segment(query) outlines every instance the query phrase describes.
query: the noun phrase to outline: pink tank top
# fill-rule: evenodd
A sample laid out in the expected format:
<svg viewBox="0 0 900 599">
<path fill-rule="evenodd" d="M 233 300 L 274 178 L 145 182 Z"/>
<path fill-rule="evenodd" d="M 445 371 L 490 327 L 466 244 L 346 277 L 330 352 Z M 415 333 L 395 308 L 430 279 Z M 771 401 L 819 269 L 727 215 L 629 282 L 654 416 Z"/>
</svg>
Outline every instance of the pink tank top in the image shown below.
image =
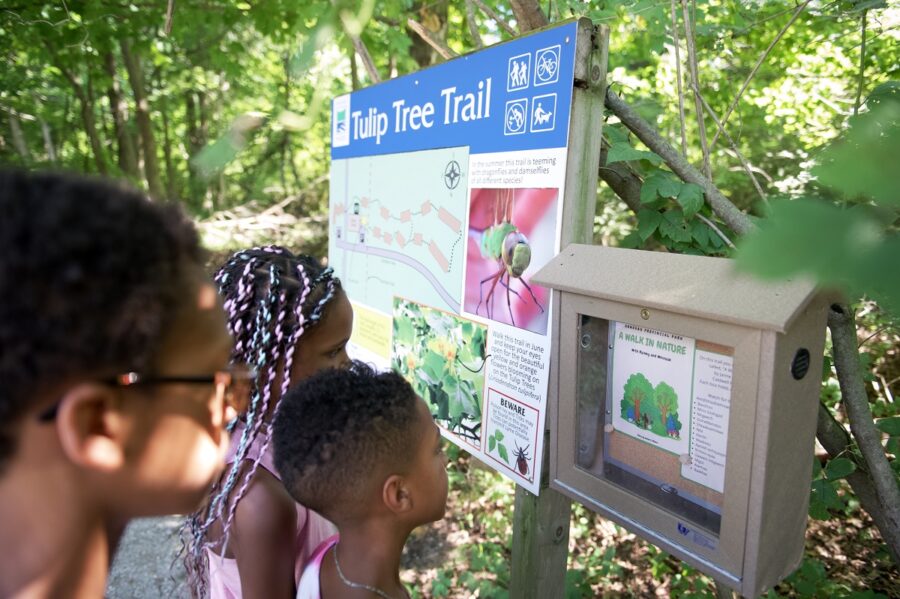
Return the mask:
<svg viewBox="0 0 900 599">
<path fill-rule="evenodd" d="M 321 565 L 328 550 L 339 542 L 339 535 L 334 535 L 321 543 L 315 551 L 305 568 L 298 584 L 297 594 L 295 599 L 321 599 L 320 577 Z"/>
<path fill-rule="evenodd" d="M 305 565 L 322 542 L 335 534 L 336 530 L 333 524 L 317 513 L 297 503 L 297 522 L 295 574 L 295 584 L 299 581 Z M 242 599 L 240 579 L 236 560 L 223 557 L 207 549 L 209 576 L 210 599 Z M 273 447 L 270 442 L 258 465 L 280 480 L 279 476 L 274 466 Z M 244 425 L 239 423 L 232 432 L 231 442 L 225 463 L 233 463 Z M 258 435 L 245 456 L 244 460 L 254 460 L 259 456 L 263 443 L 262 435 Z"/>
</svg>

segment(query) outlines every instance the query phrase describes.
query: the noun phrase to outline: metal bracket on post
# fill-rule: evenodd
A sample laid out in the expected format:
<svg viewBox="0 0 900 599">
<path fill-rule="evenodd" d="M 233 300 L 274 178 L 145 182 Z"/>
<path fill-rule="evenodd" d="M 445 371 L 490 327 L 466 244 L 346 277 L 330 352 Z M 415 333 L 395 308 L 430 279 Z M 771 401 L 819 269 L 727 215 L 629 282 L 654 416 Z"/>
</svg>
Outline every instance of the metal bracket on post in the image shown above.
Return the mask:
<svg viewBox="0 0 900 599">
<path fill-rule="evenodd" d="M 609 29 L 606 25 L 595 26 L 587 19 L 581 19 L 578 25 L 573 101 L 570 121 L 566 179 L 563 203 L 561 248 L 573 243 L 592 243 L 593 221 L 596 209 L 596 198 L 608 56 Z M 541 492 L 538 497 L 518 486 L 516 490 L 513 531 L 510 596 L 519 599 L 558 597 L 564 594 L 571 507 L 571 500 L 548 487 L 551 468 L 549 451 L 545 449 L 543 457 Z M 558 396 L 558 373 L 550 369 L 546 436 L 554 430 L 556 400 Z M 554 296 L 552 314 L 559 314 L 558 296 Z M 553 343 L 558 342 L 558 327 L 553 327 Z M 545 441 L 544 448 L 553 446 Z"/>
</svg>

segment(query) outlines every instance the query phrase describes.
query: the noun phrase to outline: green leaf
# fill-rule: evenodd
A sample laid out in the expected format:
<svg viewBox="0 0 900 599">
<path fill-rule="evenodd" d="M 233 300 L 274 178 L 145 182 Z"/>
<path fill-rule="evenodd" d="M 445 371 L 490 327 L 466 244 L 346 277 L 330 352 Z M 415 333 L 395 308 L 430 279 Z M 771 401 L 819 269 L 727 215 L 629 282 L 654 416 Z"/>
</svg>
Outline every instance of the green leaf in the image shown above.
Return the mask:
<svg viewBox="0 0 900 599">
<path fill-rule="evenodd" d="M 691 228 L 690 224 L 686 222 L 682 214 L 679 210 L 669 210 L 663 215 L 663 219 L 659 226 L 660 233 L 674 241 L 687 243 L 691 241 L 692 237 Z"/>
<path fill-rule="evenodd" d="M 900 206 L 900 196 L 897 192 L 896 181 L 896 160 L 900 153 L 900 92 L 896 87 L 878 88 L 869 111 L 850 118 L 850 127 L 818 156 L 818 164 L 812 171 L 821 183 L 843 193 L 848 199 L 869 198 L 884 205 Z"/>
<path fill-rule="evenodd" d="M 684 183 L 677 197 L 677 201 L 684 211 L 685 218 L 689 219 L 704 206 L 704 193 L 702 188 L 698 185 L 691 183 Z"/>
<path fill-rule="evenodd" d="M 822 285 L 840 287 L 853 296 L 869 294 L 888 310 L 900 315 L 900 260 L 895 259 L 900 253 L 900 234 L 893 231 L 887 231 L 874 212 L 865 206 L 842 209 L 823 201 L 800 199 L 792 201 L 773 201 L 771 218 L 762 222 L 759 230 L 747 236 L 740 245 L 736 258 L 738 267 L 764 278 L 785 278 L 800 274 L 812 275 Z"/>
<path fill-rule="evenodd" d="M 811 499 L 808 512 L 810 517 L 819 520 L 827 520 L 831 518 L 831 515 L 826 506 L 820 501 Z"/>
<path fill-rule="evenodd" d="M 711 231 L 708 225 L 707 225 L 702 221 L 698 219 L 691 222 L 691 231 L 694 241 L 702 247 L 706 247 L 710 241 Z"/>
<path fill-rule="evenodd" d="M 821 502 L 827 509 L 839 509 L 843 506 L 837 493 L 833 483 L 824 479 L 819 479 L 812 482 L 812 492 L 815 500 Z"/>
<path fill-rule="evenodd" d="M 499 455 L 508 465 L 509 463 L 509 457 L 507 449 L 505 445 L 499 442 L 497 447 Z"/>
<path fill-rule="evenodd" d="M 822 381 L 823 383 L 830 379 L 832 374 L 832 359 L 828 356 L 824 356 L 823 361 L 823 366 Z"/>
<path fill-rule="evenodd" d="M 662 219 L 662 215 L 659 211 L 645 208 L 639 211 L 637 215 L 638 221 L 638 233 L 642 241 L 646 241 L 656 230 Z"/>
<path fill-rule="evenodd" d="M 886 0 L 861 0 L 852 3 L 850 8 L 845 10 L 845 14 L 852 14 L 874 9 L 883 8 L 887 6 Z"/>
<path fill-rule="evenodd" d="M 892 436 L 888 440 L 885 446 L 886 452 L 894 455 L 896 459 L 900 459 L 900 437 Z"/>
<path fill-rule="evenodd" d="M 677 198 L 683 186 L 682 182 L 675 180 L 668 176 L 658 185 L 657 191 L 660 196 L 667 198 Z"/>
<path fill-rule="evenodd" d="M 448 398 L 448 409 L 449 417 L 454 420 L 458 419 L 465 411 L 463 402 L 460 393 L 459 386 L 455 377 L 448 375 L 442 380 L 442 387 Z"/>
<path fill-rule="evenodd" d="M 222 171 L 237 155 L 243 148 L 246 142 L 243 138 L 227 135 L 202 149 L 194 159 L 193 164 L 203 176 L 209 178 Z"/>
<path fill-rule="evenodd" d="M 900 415 L 888 418 L 882 418 L 876 422 L 876 427 L 883 432 L 893 437 L 897 437 L 900 436 Z"/>
<path fill-rule="evenodd" d="M 415 339 L 415 331 L 412 324 L 408 319 L 402 318 L 394 318 L 394 344 L 401 344 L 407 346 L 412 345 Z"/>
<path fill-rule="evenodd" d="M 609 164 L 626 161 L 647 160 L 655 165 L 659 165 L 662 160 L 655 152 L 639 150 L 634 148 L 626 141 L 624 142 L 616 142 L 612 143 L 608 152 L 606 163 Z"/>
<path fill-rule="evenodd" d="M 620 247 L 630 249 L 634 249 L 640 247 L 642 243 L 642 240 L 638 231 L 633 231 L 625 236 L 620 242 Z"/>
<path fill-rule="evenodd" d="M 869 589 L 864 591 L 853 591 L 846 595 L 846 599 L 888 599 L 887 596 Z"/>
<path fill-rule="evenodd" d="M 836 458 L 831 460 L 826 464 L 825 471 L 826 477 L 830 480 L 836 480 L 844 478 L 856 470 L 856 466 L 854 462 L 846 458 Z"/>
<path fill-rule="evenodd" d="M 488 440 L 489 440 L 489 452 L 493 452 L 497 443 L 497 438 L 496 440 L 495 436 L 491 435 Z"/>
<path fill-rule="evenodd" d="M 494 436 L 496 437 L 497 441 L 501 441 L 505 438 L 501 430 L 497 429 L 496 431 L 495 429 Z"/>
<path fill-rule="evenodd" d="M 613 146 L 619 143 L 629 143 L 629 134 L 619 126 L 606 126 L 605 124 L 602 131 L 604 136 L 608 138 L 611 146 Z"/>
<path fill-rule="evenodd" d="M 815 456 L 813 459 L 813 464 L 812 479 L 814 480 L 818 479 L 821 474 L 823 470 L 819 461 Z"/>
<path fill-rule="evenodd" d="M 446 362 L 443 356 L 431 350 L 427 350 L 423 358 L 422 367 L 434 381 L 442 381 L 444 369 Z"/>
<path fill-rule="evenodd" d="M 648 203 L 654 200 L 659 196 L 666 198 L 676 198 L 681 188 L 681 182 L 675 180 L 666 171 L 658 170 L 646 178 L 643 183 L 640 196 L 641 203 Z"/>
</svg>

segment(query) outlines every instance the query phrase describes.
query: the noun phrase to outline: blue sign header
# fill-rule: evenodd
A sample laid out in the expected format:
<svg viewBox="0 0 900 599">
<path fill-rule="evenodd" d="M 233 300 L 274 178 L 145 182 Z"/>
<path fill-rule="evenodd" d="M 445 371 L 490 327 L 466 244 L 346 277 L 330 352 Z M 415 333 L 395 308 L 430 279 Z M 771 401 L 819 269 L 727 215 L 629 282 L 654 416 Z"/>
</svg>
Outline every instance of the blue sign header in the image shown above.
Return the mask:
<svg viewBox="0 0 900 599">
<path fill-rule="evenodd" d="M 471 154 L 562 147 L 567 143 L 569 114 L 572 100 L 577 23 L 573 22 L 480 51 L 424 70 L 336 98 L 332 102 L 332 160 L 445 147 L 468 146 Z"/>
</svg>

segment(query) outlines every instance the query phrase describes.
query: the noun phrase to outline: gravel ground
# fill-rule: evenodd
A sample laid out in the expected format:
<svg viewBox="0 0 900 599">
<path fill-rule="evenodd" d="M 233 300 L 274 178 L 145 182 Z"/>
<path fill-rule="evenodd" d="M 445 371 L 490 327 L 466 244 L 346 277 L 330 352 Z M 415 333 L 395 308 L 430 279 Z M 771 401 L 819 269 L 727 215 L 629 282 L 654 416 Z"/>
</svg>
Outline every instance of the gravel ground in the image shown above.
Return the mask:
<svg viewBox="0 0 900 599">
<path fill-rule="evenodd" d="M 180 545 L 178 532 L 183 516 L 170 516 L 160 518 L 150 518 L 135 520 L 126 529 L 114 560 L 108 582 L 106 594 L 107 599 L 156 599 L 163 598 L 172 599 L 189 597 L 184 584 L 184 572 L 179 562 L 174 564 Z"/>
</svg>

